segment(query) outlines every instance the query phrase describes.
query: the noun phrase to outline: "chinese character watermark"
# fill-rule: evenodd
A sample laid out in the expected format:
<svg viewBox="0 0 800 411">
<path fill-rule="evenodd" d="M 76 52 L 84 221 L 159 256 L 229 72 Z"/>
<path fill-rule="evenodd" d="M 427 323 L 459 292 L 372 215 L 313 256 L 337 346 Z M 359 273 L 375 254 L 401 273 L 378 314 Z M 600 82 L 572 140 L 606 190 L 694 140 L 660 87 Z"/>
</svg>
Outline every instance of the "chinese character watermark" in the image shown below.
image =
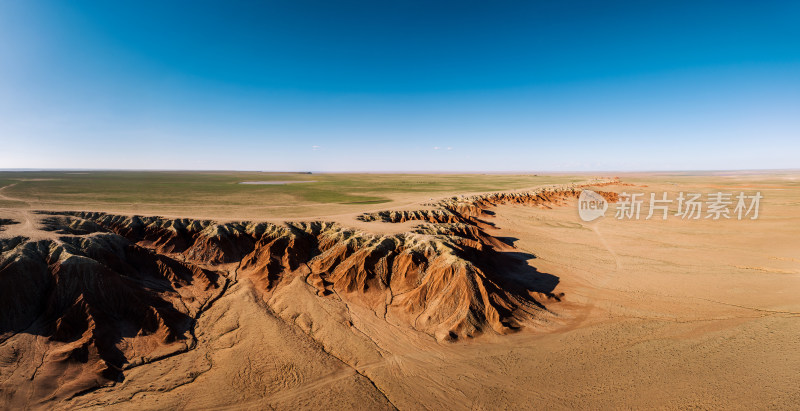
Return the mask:
<svg viewBox="0 0 800 411">
<path fill-rule="evenodd" d="M 643 193 L 631 194 L 624 192 L 619 195 L 619 200 L 617 203 L 617 208 L 615 217 L 618 219 L 622 219 L 626 218 L 629 219 L 634 218 L 639 220 L 642 200 L 637 197 L 643 196 Z"/>
<path fill-rule="evenodd" d="M 715 192 L 706 194 L 705 199 L 702 193 L 688 193 L 680 192 L 676 199 L 669 198 L 669 193 L 649 193 L 649 201 L 645 200 L 645 194 L 622 192 L 616 204 L 615 219 L 621 219 L 638 220 L 642 218 L 642 210 L 643 204 L 649 205 L 647 215 L 643 217 L 646 221 L 657 217 L 665 221 L 669 216 L 679 217 L 684 220 L 721 220 L 734 218 L 738 220 L 749 219 L 753 220 L 758 219 L 760 202 L 764 198 L 760 191 L 750 195 L 744 192 L 736 193 Z M 583 190 L 579 198 L 578 206 L 581 219 L 588 222 L 604 216 L 609 206 L 604 197 L 590 190 Z M 673 214 L 670 209 L 670 205 L 675 205 L 676 210 Z"/>
</svg>

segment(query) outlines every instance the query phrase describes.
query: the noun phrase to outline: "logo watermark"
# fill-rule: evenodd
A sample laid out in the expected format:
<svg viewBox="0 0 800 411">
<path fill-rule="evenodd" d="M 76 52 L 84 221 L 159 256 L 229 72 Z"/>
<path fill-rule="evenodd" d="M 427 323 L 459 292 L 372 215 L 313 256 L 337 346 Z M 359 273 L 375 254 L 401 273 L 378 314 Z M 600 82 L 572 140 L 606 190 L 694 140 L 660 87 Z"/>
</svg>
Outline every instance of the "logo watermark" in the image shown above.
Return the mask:
<svg viewBox="0 0 800 411">
<path fill-rule="evenodd" d="M 608 203 L 604 197 L 594 191 L 583 189 L 579 197 L 578 202 L 579 217 L 584 221 L 589 222 L 604 216 L 608 208 Z"/>
</svg>

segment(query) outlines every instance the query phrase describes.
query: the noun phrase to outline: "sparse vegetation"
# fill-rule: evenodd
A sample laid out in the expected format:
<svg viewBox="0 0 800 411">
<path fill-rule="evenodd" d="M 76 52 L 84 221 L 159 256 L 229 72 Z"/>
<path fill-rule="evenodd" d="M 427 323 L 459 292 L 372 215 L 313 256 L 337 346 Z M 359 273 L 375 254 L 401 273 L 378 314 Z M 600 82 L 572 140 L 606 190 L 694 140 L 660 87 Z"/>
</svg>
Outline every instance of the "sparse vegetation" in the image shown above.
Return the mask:
<svg viewBox="0 0 800 411">
<path fill-rule="evenodd" d="M 232 210 L 282 208 L 265 214 L 277 216 L 291 215 L 293 211 L 284 208 L 301 207 L 338 206 L 343 209 L 367 205 L 390 203 L 401 198 L 435 196 L 444 194 L 506 190 L 530 187 L 543 184 L 579 181 L 584 177 L 543 177 L 531 175 L 459 174 L 319 174 L 297 173 L 153 171 L 90 171 L 86 172 L 50 171 L 10 172 L 0 172 L 3 207 L 14 208 L 23 207 L 69 209 L 111 209 L 141 213 L 161 213 L 201 206 L 206 210 L 219 210 L 221 215 Z M 305 181 L 313 181 L 301 184 L 249 185 L 238 184 L 243 181 Z"/>
</svg>

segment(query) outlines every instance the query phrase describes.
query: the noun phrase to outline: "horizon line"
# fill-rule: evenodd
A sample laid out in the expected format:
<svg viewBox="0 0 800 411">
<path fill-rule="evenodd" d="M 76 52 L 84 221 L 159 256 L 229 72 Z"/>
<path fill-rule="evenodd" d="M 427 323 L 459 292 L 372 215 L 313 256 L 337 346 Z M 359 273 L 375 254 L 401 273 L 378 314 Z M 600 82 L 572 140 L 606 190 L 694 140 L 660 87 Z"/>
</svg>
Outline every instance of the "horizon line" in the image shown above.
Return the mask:
<svg viewBox="0 0 800 411">
<path fill-rule="evenodd" d="M 800 168 L 759 168 L 737 169 L 665 169 L 643 170 L 622 170 L 606 169 L 584 170 L 510 170 L 494 171 L 468 170 L 376 170 L 326 171 L 304 170 L 287 171 L 275 170 L 233 169 L 165 169 L 153 168 L 131 169 L 121 168 L 117 169 L 111 168 L 0 168 L 0 172 L 73 172 L 77 171 L 84 172 L 238 172 L 243 173 L 247 172 L 281 174 L 580 174 L 603 173 L 618 173 L 622 174 L 639 173 L 698 173 L 741 172 L 799 172 Z"/>
</svg>

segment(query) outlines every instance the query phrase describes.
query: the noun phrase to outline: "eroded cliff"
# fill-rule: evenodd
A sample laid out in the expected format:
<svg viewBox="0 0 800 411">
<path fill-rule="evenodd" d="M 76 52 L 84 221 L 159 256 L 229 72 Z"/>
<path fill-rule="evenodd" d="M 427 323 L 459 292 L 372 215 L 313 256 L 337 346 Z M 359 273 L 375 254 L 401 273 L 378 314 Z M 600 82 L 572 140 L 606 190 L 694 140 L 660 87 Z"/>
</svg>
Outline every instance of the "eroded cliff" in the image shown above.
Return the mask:
<svg viewBox="0 0 800 411">
<path fill-rule="evenodd" d="M 541 282 L 534 271 L 527 276 L 512 275 L 518 261 L 508 255 L 514 248 L 486 232 L 493 205 L 509 203 L 551 207 L 578 195 L 584 184 L 548 187 L 531 191 L 452 198 L 428 205 L 425 210 L 380 212 L 359 216 L 364 221 L 400 222 L 418 219 L 421 224 L 406 233 L 379 235 L 329 222 L 301 222 L 278 224 L 262 222 L 218 223 L 206 220 L 114 215 L 96 212 L 40 212 L 40 229 L 51 234 L 50 238 L 33 240 L 22 237 L 0 239 L 0 371 L 4 381 L 0 393 L 7 404 L 27 404 L 68 398 L 124 379 L 125 370 L 192 349 L 196 320 L 233 282 L 250 281 L 266 305 L 279 314 L 288 312 L 274 293 L 301 280 L 315 289 L 317 298 L 338 300 L 370 309 L 378 316 L 443 341 L 472 337 L 487 332 L 503 334 L 519 329 L 527 319 L 548 314 L 545 303 L 561 299 L 551 283 Z M 613 184 L 616 180 L 599 180 L 585 183 L 594 186 Z M 614 193 L 602 193 L 612 200 Z"/>
</svg>

